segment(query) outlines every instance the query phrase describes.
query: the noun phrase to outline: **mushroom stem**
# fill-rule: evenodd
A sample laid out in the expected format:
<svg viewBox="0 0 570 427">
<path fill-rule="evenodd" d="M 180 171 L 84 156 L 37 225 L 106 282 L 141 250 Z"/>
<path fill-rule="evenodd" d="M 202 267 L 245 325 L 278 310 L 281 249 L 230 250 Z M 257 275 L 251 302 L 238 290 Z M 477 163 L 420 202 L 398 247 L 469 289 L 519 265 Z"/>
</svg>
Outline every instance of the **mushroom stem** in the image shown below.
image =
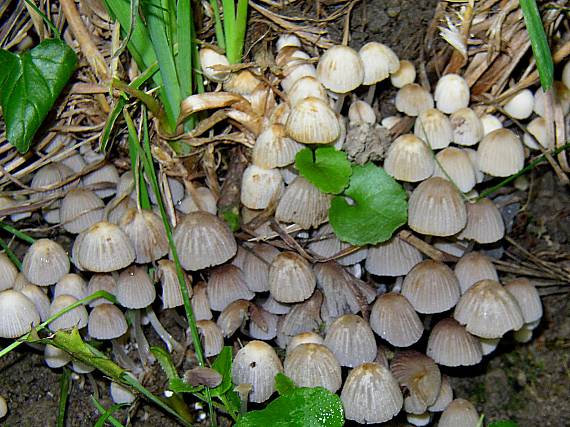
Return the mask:
<svg viewBox="0 0 570 427">
<path fill-rule="evenodd" d="M 378 84 L 373 84 L 369 86 L 369 87 L 366 98 L 366 102 L 370 105 L 372 105 L 374 98 L 374 97 L 376 90 L 376 85 Z"/>
<path fill-rule="evenodd" d="M 134 361 L 128 356 L 118 338 L 111 340 L 113 350 L 113 354 L 116 360 L 121 367 L 126 369 L 137 374 L 142 371 L 140 367 L 136 365 Z"/>
<path fill-rule="evenodd" d="M 152 364 L 156 361 L 155 357 L 151 353 L 149 344 L 146 338 L 142 329 L 141 320 L 140 309 L 129 309 L 128 312 L 128 316 L 131 322 L 133 330 L 135 340 L 141 361 L 144 367 L 148 364 Z"/>
<path fill-rule="evenodd" d="M 155 331 L 160 337 L 166 345 L 170 353 L 174 351 L 178 353 L 183 353 L 184 347 L 175 339 L 172 336 L 164 327 L 159 320 L 155 313 L 153 309 L 149 306 L 146 310 L 146 315 L 147 315 L 151 325 Z"/>
<path fill-rule="evenodd" d="M 336 102 L 334 107 L 334 111 L 339 114 L 340 114 L 341 111 L 344 104 L 345 98 L 346 98 L 346 94 L 339 94 Z"/>
</svg>

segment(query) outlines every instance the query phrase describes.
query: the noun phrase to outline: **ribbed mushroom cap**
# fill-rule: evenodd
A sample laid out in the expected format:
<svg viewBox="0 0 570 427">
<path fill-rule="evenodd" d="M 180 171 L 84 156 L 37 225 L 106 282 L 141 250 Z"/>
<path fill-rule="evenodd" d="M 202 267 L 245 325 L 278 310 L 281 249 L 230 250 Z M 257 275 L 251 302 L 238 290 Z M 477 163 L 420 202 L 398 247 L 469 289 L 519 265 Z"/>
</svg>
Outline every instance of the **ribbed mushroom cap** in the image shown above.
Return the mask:
<svg viewBox="0 0 570 427">
<path fill-rule="evenodd" d="M 13 285 L 12 289 L 18 291 L 19 291 L 24 287 L 28 285 L 33 285 L 25 276 L 22 272 L 19 272 L 16 276 Z"/>
<path fill-rule="evenodd" d="M 440 151 L 436 156 L 436 163 L 433 176 L 448 179 L 448 177 L 456 184 L 460 191 L 466 193 L 473 189 L 476 183 L 476 176 L 474 167 L 467 153 L 461 149 L 453 147 L 448 147 Z"/>
<path fill-rule="evenodd" d="M 400 66 L 400 62 L 397 56 L 390 47 L 378 42 L 369 42 L 362 46 L 358 53 L 364 66 L 364 78 L 362 84 L 369 86 L 385 79 L 391 74 L 397 72 Z"/>
<path fill-rule="evenodd" d="M 4 291 L 0 292 L 0 337 L 5 338 L 17 338 L 29 332 L 32 326 L 37 326 L 40 322 L 40 317 L 33 302 L 23 294 L 13 290 L 9 289 Z"/>
<path fill-rule="evenodd" d="M 317 331 L 321 324 L 320 311 L 323 299 L 322 294 L 316 289 L 312 297 L 302 303 L 294 304 L 289 312 L 285 316 L 281 318 L 278 327 L 278 333 L 279 345 L 285 348 L 290 338 L 302 332 L 308 332 Z"/>
<path fill-rule="evenodd" d="M 499 129 L 503 127 L 501 120 L 496 116 L 491 114 L 484 114 L 480 118 L 483 125 L 484 132 L 484 136 L 491 132 L 495 130 Z"/>
<path fill-rule="evenodd" d="M 454 367 L 459 366 L 468 366 L 478 364 L 482 359 L 482 350 L 480 342 L 475 337 L 471 335 L 454 319 L 449 318 L 442 320 L 435 325 L 430 334 L 427 347 L 426 354 L 430 357 L 437 363 L 441 365 Z"/>
<path fill-rule="evenodd" d="M 250 307 L 251 312 L 249 326 L 248 335 L 254 339 L 266 341 L 274 339 L 277 335 L 277 327 L 279 316 L 262 309 L 252 304 Z"/>
<path fill-rule="evenodd" d="M 148 307 L 156 299 L 156 291 L 154 285 L 151 281 L 145 269 L 141 267 L 131 266 L 121 272 L 118 278 L 115 291 L 115 295 L 119 304 L 126 308 L 137 309 Z"/>
<path fill-rule="evenodd" d="M 324 193 L 304 178 L 299 176 L 287 187 L 276 209 L 275 217 L 277 221 L 288 223 L 295 223 L 305 229 L 318 226 L 327 220 L 331 199 L 330 195 Z"/>
<path fill-rule="evenodd" d="M 73 259 L 77 267 L 94 272 L 112 272 L 128 266 L 135 260 L 135 251 L 127 235 L 117 226 L 108 222 L 101 221 L 88 228 L 77 237 L 72 249 Z"/>
<path fill-rule="evenodd" d="M 435 165 L 431 151 L 427 144 L 413 134 L 406 134 L 400 136 L 390 145 L 384 165 L 386 172 L 398 180 L 409 182 L 416 182 L 424 180 L 433 174 Z"/>
<path fill-rule="evenodd" d="M 170 197 L 174 205 L 178 204 L 183 198 L 185 193 L 185 189 L 184 184 L 178 180 L 171 177 L 167 177 L 168 190 L 170 193 Z M 158 199 L 154 192 L 154 190 L 151 185 L 147 183 L 148 192 L 150 200 L 153 205 L 158 205 Z"/>
<path fill-rule="evenodd" d="M 563 114 L 566 115 L 570 110 L 570 89 L 566 85 L 559 81 L 553 81 L 552 91 L 554 103 L 555 106 L 562 109 Z M 545 117 L 545 96 L 543 88 L 536 89 L 534 96 L 534 103 L 533 110 L 538 116 Z"/>
<path fill-rule="evenodd" d="M 110 388 L 109 392 L 112 399 L 115 404 L 123 405 L 124 404 L 132 404 L 137 397 L 126 387 L 118 383 L 111 381 Z"/>
<path fill-rule="evenodd" d="M 482 244 L 493 243 L 502 239 L 505 232 L 505 227 L 501 213 L 492 201 L 488 199 L 482 199 L 475 203 L 466 203 L 467 217 L 467 223 L 465 227 L 457 237 L 461 239 L 470 239 Z"/>
<path fill-rule="evenodd" d="M 396 109 L 401 112 L 409 116 L 419 116 L 421 113 L 434 107 L 434 103 L 432 95 L 425 89 L 417 83 L 411 83 L 404 86 L 397 92 L 395 101 Z"/>
<path fill-rule="evenodd" d="M 162 299 L 164 308 L 174 308 L 183 305 L 184 302 L 180 286 L 175 263 L 170 260 L 159 260 L 157 270 L 162 288 Z M 183 273 L 188 294 L 190 298 L 192 295 L 191 279 L 184 273 Z"/>
<path fill-rule="evenodd" d="M 433 149 L 439 149 L 447 147 L 451 142 L 453 138 L 453 129 L 449 118 L 437 109 L 431 108 L 433 109 L 428 109 L 419 114 L 414 125 L 414 134 L 424 141 Z"/>
<path fill-rule="evenodd" d="M 415 67 L 413 63 L 407 60 L 400 60 L 398 70 L 392 73 L 390 77 L 391 82 L 394 87 L 400 88 L 406 85 L 414 82 L 416 77 L 416 71 Z"/>
<path fill-rule="evenodd" d="M 380 276 L 401 276 L 406 274 L 417 264 L 422 261 L 422 255 L 417 249 L 395 235 L 388 241 L 369 247 L 365 265 L 366 270 L 372 274 Z"/>
<path fill-rule="evenodd" d="M 295 35 L 293 34 L 281 34 L 277 40 L 276 45 L 277 52 L 278 51 L 280 51 L 286 47 L 301 47 L 301 42 L 299 38 Z"/>
<path fill-rule="evenodd" d="M 453 399 L 453 391 L 449 379 L 448 375 L 442 375 L 441 387 L 437 398 L 433 405 L 427 408 L 431 412 L 440 412 L 444 411 Z"/>
<path fill-rule="evenodd" d="M 107 221 L 113 224 L 118 225 L 124 213 L 130 208 L 136 208 L 136 202 L 130 197 L 124 197 L 118 196 L 108 201 L 106 208 Z"/>
<path fill-rule="evenodd" d="M 424 329 L 422 323 L 413 307 L 405 297 L 396 293 L 386 293 L 378 298 L 371 309 L 370 320 L 370 326 L 380 337 L 396 347 L 408 347 L 414 344 L 421 338 Z"/>
<path fill-rule="evenodd" d="M 286 123 L 286 131 L 288 136 L 300 143 L 307 144 L 329 144 L 338 138 L 341 130 L 338 118 L 326 102 L 318 98 L 312 97 L 308 97 L 298 102 L 291 110 Z"/>
<path fill-rule="evenodd" d="M 203 48 L 199 50 L 200 64 L 203 75 L 208 79 L 215 82 L 222 82 L 228 79 L 230 73 L 229 68 L 229 62 L 226 56 L 221 54 L 210 48 Z"/>
<path fill-rule="evenodd" d="M 302 387 L 324 387 L 334 394 L 342 385 L 341 367 L 334 354 L 324 345 L 316 343 L 305 343 L 298 345 L 293 349 L 288 352 L 284 362 L 284 373 L 294 381 L 297 386 Z"/>
<path fill-rule="evenodd" d="M 324 344 L 324 339 L 318 334 L 314 332 L 303 332 L 292 337 L 289 341 L 286 349 L 288 354 L 292 351 L 298 346 L 305 344 L 320 344 L 318 345 Z"/>
<path fill-rule="evenodd" d="M 463 148 L 463 150 L 468 156 L 472 164 L 475 174 L 476 179 L 476 183 L 480 183 L 484 180 L 484 175 L 482 171 L 480 170 L 479 165 L 479 156 L 477 151 L 473 149 L 469 148 Z"/>
<path fill-rule="evenodd" d="M 456 265 L 454 270 L 455 274 L 459 281 L 460 288 L 463 295 L 469 288 L 479 281 L 486 279 L 498 281 L 498 273 L 491 260 L 492 259 L 480 252 L 470 252 L 470 253 L 463 255 Z"/>
<path fill-rule="evenodd" d="M 283 371 L 283 367 L 277 355 L 271 346 L 261 341 L 252 341 L 238 351 L 232 364 L 232 377 L 233 383 L 237 385 L 244 384 L 252 384 L 252 389 L 248 399 L 252 402 L 259 403 L 268 400 L 275 390 L 275 378 L 276 374 Z"/>
<path fill-rule="evenodd" d="M 193 287 L 193 295 L 191 301 L 193 311 L 195 317 L 197 321 L 204 320 L 211 320 L 213 317 L 210 307 L 210 305 L 207 294 L 207 288 L 205 282 L 200 282 Z"/>
<path fill-rule="evenodd" d="M 286 166 L 293 163 L 296 155 L 303 147 L 303 146 L 287 136 L 284 125 L 279 124 L 273 124 L 267 128 L 258 136 L 252 152 L 252 163 L 257 166 L 267 169 Z"/>
<path fill-rule="evenodd" d="M 205 357 L 209 357 L 217 355 L 222 351 L 224 344 L 224 339 L 222 331 L 216 323 L 211 320 L 201 320 L 196 322 L 196 325 L 201 336 L 201 340 L 203 347 Z"/>
<path fill-rule="evenodd" d="M 211 309 L 217 311 L 222 311 L 229 304 L 240 299 L 245 300 L 251 300 L 256 295 L 250 291 L 246 283 L 246 278 L 240 268 L 230 264 L 217 267 L 213 269 L 209 278 L 207 286 L 207 293 Z"/>
<path fill-rule="evenodd" d="M 117 338 L 126 333 L 128 327 L 127 322 L 123 313 L 119 308 L 112 304 L 104 304 L 96 306 L 90 313 L 88 320 L 88 334 L 92 337 L 99 340 L 108 340 Z"/>
<path fill-rule="evenodd" d="M 542 318 L 543 310 L 540 297 L 536 288 L 527 278 L 518 278 L 508 282 L 505 286 L 505 288 L 515 299 L 518 303 L 522 313 L 524 322 L 528 324 L 539 321 Z"/>
<path fill-rule="evenodd" d="M 193 212 L 184 217 L 175 228 L 173 237 L 178 253 L 182 267 L 186 270 L 194 271 L 203 269 L 210 266 L 222 264 L 229 259 L 234 256 L 237 251 L 237 245 L 234 237 L 227 224 L 214 215 L 206 212 L 198 211 L 200 212 Z"/>
<path fill-rule="evenodd" d="M 277 301 L 269 294 L 267 297 L 260 299 L 258 305 L 265 310 L 271 313 L 279 315 L 286 314 L 290 312 L 292 305 L 288 304 L 281 303 Z"/>
<path fill-rule="evenodd" d="M 185 214 L 201 210 L 208 212 L 215 215 L 217 211 L 217 200 L 211 190 L 205 187 L 195 187 L 193 191 L 188 193 L 180 202 L 175 205 L 176 209 Z"/>
<path fill-rule="evenodd" d="M 76 327 L 80 329 L 87 325 L 88 318 L 88 314 L 85 306 L 79 305 L 56 319 L 49 323 L 48 327 L 53 332 L 64 329 L 70 329 Z M 79 301 L 75 297 L 68 295 L 61 295 L 52 301 L 49 311 L 49 317 L 53 316 L 62 310 Z"/>
<path fill-rule="evenodd" d="M 245 170 L 242 175 L 241 192 L 241 200 L 242 204 L 251 209 L 264 209 L 268 207 L 270 203 L 277 201 L 283 192 L 284 186 L 282 176 L 278 169 L 267 169 L 251 164 Z"/>
<path fill-rule="evenodd" d="M 250 290 L 254 292 L 264 292 L 269 290 L 269 267 L 275 257 L 279 254 L 279 250 L 273 246 L 262 243 L 254 244 L 251 248 L 245 247 L 238 247 L 237 254 L 231 262 L 241 269 L 245 276 L 246 282 Z"/>
<path fill-rule="evenodd" d="M 314 65 L 304 60 L 291 60 L 283 69 L 283 73 L 285 77 L 281 81 L 281 85 L 286 93 L 288 92 L 295 83 L 300 79 L 304 77 L 310 76 L 316 78 L 316 69 Z"/>
<path fill-rule="evenodd" d="M 79 183 L 79 179 L 63 186 L 57 186 L 65 181 L 74 174 L 73 170 L 66 166 L 58 162 L 54 162 L 46 165 L 36 171 L 33 176 L 30 187 L 35 190 L 43 190 L 35 192 L 30 195 L 30 200 L 33 201 L 43 200 L 56 195 L 61 195 L 67 190 L 78 185 Z M 59 202 L 55 202 L 50 205 L 54 207 L 59 207 Z M 48 191 L 43 189 L 50 188 Z"/>
<path fill-rule="evenodd" d="M 397 382 L 388 369 L 376 363 L 364 363 L 351 371 L 346 380 L 341 393 L 341 398 L 343 405 L 346 419 L 355 421 L 364 424 L 382 423 L 391 419 L 399 413 L 403 404 L 403 397 Z"/>
<path fill-rule="evenodd" d="M 453 140 L 456 144 L 466 146 L 471 146 L 476 144 L 483 138 L 484 134 L 483 126 L 481 120 L 473 110 L 469 108 L 462 108 L 453 113 L 450 117 L 450 121 L 453 129 Z"/>
<path fill-rule="evenodd" d="M 57 242 L 47 239 L 39 239 L 32 244 L 28 249 L 22 263 L 22 272 L 31 283 L 41 286 L 48 286 L 55 283 L 69 272 L 70 266 L 69 259 L 64 249 Z"/>
<path fill-rule="evenodd" d="M 355 100 L 357 101 L 352 102 L 349 108 L 348 113 L 348 117 L 350 125 L 353 126 L 357 125 L 364 124 L 374 125 L 377 121 L 375 112 L 371 105 L 364 101 L 360 100 Z"/>
<path fill-rule="evenodd" d="M 237 93 L 243 95 L 252 94 L 262 83 L 257 77 L 252 74 L 252 72 L 246 69 L 235 73 L 230 74 L 229 79 L 225 81 L 223 85 L 224 89 L 230 92 Z"/>
<path fill-rule="evenodd" d="M 460 323 L 466 326 L 467 331 L 474 335 L 484 338 L 500 338 L 510 330 L 517 330 L 521 328 L 524 322 L 521 310 L 515 298 L 502 286 L 498 282 L 491 280 L 482 280 L 473 285 L 461 298 L 455 309 L 454 318 Z"/>
<path fill-rule="evenodd" d="M 100 290 L 108 291 L 111 295 L 114 295 L 116 286 L 116 281 L 112 274 L 93 274 L 88 283 L 85 295 L 90 295 Z M 106 299 L 102 298 L 98 298 L 89 302 L 89 307 L 94 307 L 101 304 L 108 304 L 111 302 Z"/>
<path fill-rule="evenodd" d="M 468 401 L 464 399 L 455 399 L 450 403 L 445 411 L 441 415 L 438 426 L 441 427 L 476 427 L 479 422 L 479 415 L 473 405 Z"/>
<path fill-rule="evenodd" d="M 417 312 L 429 314 L 444 312 L 455 306 L 459 300 L 460 294 L 459 282 L 452 270 L 446 265 L 440 262 L 432 260 L 425 260 L 414 267 L 405 278 L 402 287 L 402 295 L 408 299 Z"/>
<path fill-rule="evenodd" d="M 60 220 L 63 227 L 66 231 L 76 234 L 80 233 L 99 221 L 103 220 L 105 203 L 92 191 L 85 189 L 73 189 L 66 194 L 61 203 L 60 210 Z"/>
<path fill-rule="evenodd" d="M 352 246 L 352 245 L 341 241 L 334 233 L 331 224 L 327 223 L 320 227 L 313 237 L 315 240 L 308 244 L 307 248 L 317 255 L 323 258 L 329 258 L 338 254 L 342 251 Z M 367 247 L 361 247 L 361 248 L 349 254 L 335 259 L 338 263 L 344 266 L 357 264 L 367 258 Z"/>
<path fill-rule="evenodd" d="M 12 288 L 17 276 L 18 270 L 5 253 L 0 253 L 0 291 Z"/>
<path fill-rule="evenodd" d="M 433 177 L 419 184 L 410 196 L 408 208 L 408 224 L 412 230 L 422 234 L 437 236 L 450 236 L 455 234 L 464 228 L 467 222 L 467 215 L 465 206 L 459 192 L 453 184 L 443 178 Z"/>
<path fill-rule="evenodd" d="M 523 136 L 523 141 L 524 145 L 533 150 L 539 150 L 540 148 L 551 149 L 554 145 L 554 136 L 549 134 L 546 119 L 542 117 L 537 117 L 527 124 L 526 131 L 527 131 Z"/>
<path fill-rule="evenodd" d="M 113 164 L 108 163 L 92 172 L 91 172 L 83 177 L 83 185 L 88 188 L 93 187 L 96 195 L 101 198 L 104 198 L 112 196 L 116 194 L 116 189 L 120 179 L 117 169 Z"/>
<path fill-rule="evenodd" d="M 521 120 L 529 118 L 533 114 L 534 100 L 534 94 L 528 89 L 523 89 L 516 94 L 507 101 L 503 107 L 505 112 L 511 117 L 515 119 Z"/>
<path fill-rule="evenodd" d="M 71 360 L 71 356 L 65 351 L 53 346 L 47 343 L 44 349 L 44 359 L 47 366 L 53 369 L 60 368 L 68 364 Z"/>
<path fill-rule="evenodd" d="M 74 296 L 77 300 L 82 299 L 87 296 L 86 291 L 87 289 L 85 280 L 79 275 L 74 273 L 70 273 L 63 276 L 57 283 L 54 288 L 53 293 L 54 298 L 55 298 L 61 295 L 69 295 Z"/>
<path fill-rule="evenodd" d="M 363 63 L 360 57 L 356 51 L 348 46 L 340 45 L 336 45 L 325 51 L 320 57 L 317 67 L 317 77 L 322 84 L 328 89 L 335 93 L 343 94 L 351 91 L 361 85 L 363 81 L 365 72 Z"/>
<path fill-rule="evenodd" d="M 163 222 L 160 217 L 152 211 L 148 211 L 135 209 L 128 209 L 120 221 L 120 227 L 129 238 L 135 251 L 136 256 L 135 263 L 142 264 L 155 261 L 165 256 L 168 252 L 168 242 Z"/>
<path fill-rule="evenodd" d="M 39 287 L 33 284 L 29 284 L 21 288 L 19 292 L 26 296 L 34 304 L 42 322 L 46 321 L 49 316 L 50 300 L 46 293 Z"/>
<path fill-rule="evenodd" d="M 482 347 L 483 355 L 485 356 L 490 354 L 494 352 L 498 345 L 500 341 L 500 338 L 487 338 L 477 337 Z"/>
<path fill-rule="evenodd" d="M 441 375 L 439 369 L 433 360 L 427 356 L 416 351 L 403 351 L 396 354 L 391 364 L 391 372 L 402 387 L 406 388 L 409 394 L 405 399 L 405 408 L 407 413 L 420 414 L 426 411 L 428 406 L 432 405 L 438 396 L 441 384 Z"/>
<path fill-rule="evenodd" d="M 300 302 L 305 300 L 311 296 L 316 286 L 316 278 L 310 265 L 303 257 L 294 252 L 282 252 L 274 258 L 269 270 L 269 290 L 272 297 L 278 301 L 286 303 Z"/>
<path fill-rule="evenodd" d="M 231 337 L 237 330 L 237 329 L 244 325 L 248 316 L 250 305 L 249 301 L 243 300 L 237 300 L 227 305 L 220 314 L 217 320 L 218 325 L 222 331 L 224 337 Z"/>
<path fill-rule="evenodd" d="M 366 362 L 370 362 L 375 359 L 377 351 L 377 347 L 373 332 L 368 323 L 359 316 L 352 314 L 347 314 L 340 317 L 331 324 L 327 332 L 324 343 L 335 355 L 341 366 L 354 367 Z"/>
<path fill-rule="evenodd" d="M 321 99 L 326 102 L 328 101 L 328 96 L 325 88 L 317 78 L 310 76 L 305 76 L 296 81 L 289 89 L 287 93 L 290 105 L 294 106 L 303 99 L 310 97 Z"/>
<path fill-rule="evenodd" d="M 436 86 L 434 93 L 437 109 L 447 114 L 451 114 L 469 105 L 470 95 L 469 87 L 464 78 L 456 74 L 446 74 L 440 78 Z"/>
<path fill-rule="evenodd" d="M 490 133 L 484 137 L 478 147 L 479 165 L 480 170 L 489 175 L 499 177 L 506 177 L 518 172 L 524 167 L 524 150 L 523 145 L 517 135 L 509 129 L 501 128 Z"/>
</svg>

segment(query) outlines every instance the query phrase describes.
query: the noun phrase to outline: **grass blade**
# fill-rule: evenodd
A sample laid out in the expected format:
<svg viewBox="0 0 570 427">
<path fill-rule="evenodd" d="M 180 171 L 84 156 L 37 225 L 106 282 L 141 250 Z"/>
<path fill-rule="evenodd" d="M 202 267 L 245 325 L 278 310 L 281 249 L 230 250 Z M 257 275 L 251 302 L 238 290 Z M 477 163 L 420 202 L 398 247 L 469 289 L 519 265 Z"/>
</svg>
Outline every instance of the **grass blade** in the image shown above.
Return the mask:
<svg viewBox="0 0 570 427">
<path fill-rule="evenodd" d="M 238 0 L 237 15 L 235 23 L 235 33 L 232 39 L 234 43 L 233 55 L 232 59 L 229 59 L 230 63 L 240 63 L 242 60 L 243 51 L 245 36 L 247 26 L 248 4 L 248 0 Z"/>
<path fill-rule="evenodd" d="M 115 427 L 124 427 L 124 425 L 122 424 L 112 416 L 112 414 L 123 407 L 128 406 L 127 404 L 113 404 L 110 408 L 106 410 L 103 406 L 95 397 L 91 396 L 91 400 L 96 409 L 102 414 L 97 421 L 93 427 L 104 427 L 107 421 Z"/>
<path fill-rule="evenodd" d="M 177 9 L 177 41 L 178 47 L 177 64 L 177 72 L 179 77 L 180 91 L 182 99 L 186 98 L 192 94 L 192 82 L 193 68 L 192 53 L 194 40 L 192 34 L 193 19 L 191 5 L 191 0 L 178 0 Z M 193 127 L 191 122 L 187 120 L 184 124 L 185 131 L 190 131 Z"/>
<path fill-rule="evenodd" d="M 17 256 L 15 254 L 4 240 L 0 239 L 0 245 L 4 250 L 6 254 L 17 268 L 20 272 L 21 270 L 21 263 Z"/>
<path fill-rule="evenodd" d="M 129 154 L 131 161 L 131 169 L 133 172 L 133 177 L 136 188 L 136 192 L 141 208 L 149 211 L 152 207 L 147 188 L 141 168 L 140 152 L 137 133 L 135 126 L 130 115 L 126 109 L 123 112 L 128 131 Z"/>
<path fill-rule="evenodd" d="M 233 49 L 234 47 L 233 42 L 235 23 L 235 5 L 234 0 L 222 0 L 223 10 L 223 22 L 225 38 L 226 50 L 226 55 L 230 63 L 233 63 L 231 59 L 229 59 L 233 57 Z"/>
<path fill-rule="evenodd" d="M 9 233 L 10 233 L 29 244 L 33 244 L 35 241 L 35 239 L 23 232 L 1 221 L 0 222 L 0 227 Z"/>
<path fill-rule="evenodd" d="M 214 21 L 216 38 L 218 46 L 221 50 L 226 50 L 224 30 L 222 22 L 220 13 L 218 0 L 210 0 L 210 4 L 213 10 L 214 14 Z"/>
<path fill-rule="evenodd" d="M 66 411 L 69 394 L 71 376 L 70 373 L 70 369 L 64 366 L 60 381 L 60 392 L 58 408 L 57 423 L 57 427 L 64 427 L 66 418 Z"/>
<path fill-rule="evenodd" d="M 520 4 L 531 43 L 533 52 L 536 62 L 542 87 L 545 92 L 553 85 L 553 76 L 554 68 L 552 56 L 536 2 L 535 0 L 520 0 Z"/>
</svg>

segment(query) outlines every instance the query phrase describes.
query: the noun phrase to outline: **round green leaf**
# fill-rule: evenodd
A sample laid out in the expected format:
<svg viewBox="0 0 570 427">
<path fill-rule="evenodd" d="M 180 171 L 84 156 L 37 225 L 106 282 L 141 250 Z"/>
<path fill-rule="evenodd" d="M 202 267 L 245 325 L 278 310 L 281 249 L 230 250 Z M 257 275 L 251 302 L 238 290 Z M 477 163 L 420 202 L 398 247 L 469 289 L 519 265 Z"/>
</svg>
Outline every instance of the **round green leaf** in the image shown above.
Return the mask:
<svg viewBox="0 0 570 427">
<path fill-rule="evenodd" d="M 344 196 L 338 196 L 333 199 L 329 213 L 329 221 L 336 235 L 342 240 L 357 245 L 374 244 L 388 240 L 396 229 L 407 222 L 407 207 L 406 192 L 397 182 L 382 169 L 371 163 L 361 166 L 353 166 L 349 188 L 343 193 L 355 203 L 349 203 Z"/>
<path fill-rule="evenodd" d="M 323 192 L 327 193 L 336 194 L 340 193 L 348 184 L 350 176 L 352 172 L 350 162 L 348 161 L 346 153 L 329 146 L 317 148 L 314 152 L 309 148 L 305 148 L 296 154 L 295 165 L 299 172 L 304 177 Z"/>
</svg>

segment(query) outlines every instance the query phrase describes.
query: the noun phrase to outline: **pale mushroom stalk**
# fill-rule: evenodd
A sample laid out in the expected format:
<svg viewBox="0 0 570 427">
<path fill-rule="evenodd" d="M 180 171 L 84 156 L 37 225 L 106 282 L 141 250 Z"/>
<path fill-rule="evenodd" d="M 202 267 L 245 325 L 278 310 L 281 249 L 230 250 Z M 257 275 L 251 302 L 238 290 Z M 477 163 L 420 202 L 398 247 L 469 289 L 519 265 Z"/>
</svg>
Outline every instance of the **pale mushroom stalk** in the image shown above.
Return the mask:
<svg viewBox="0 0 570 427">
<path fill-rule="evenodd" d="M 140 357 L 141 361 L 144 365 L 150 364 L 150 365 L 154 364 L 156 360 L 154 356 L 150 353 L 150 346 L 146 338 L 142 329 L 140 309 L 129 309 L 127 312 L 127 316 L 132 326 L 135 340 Z"/>
<path fill-rule="evenodd" d="M 126 369 L 137 374 L 141 372 L 141 368 L 128 356 L 124 349 L 122 344 L 121 344 L 118 339 L 111 340 L 113 352 L 113 354 L 116 360 L 121 367 Z"/>
<path fill-rule="evenodd" d="M 146 314 L 149 320 L 151 325 L 155 331 L 166 345 L 170 353 L 174 351 L 178 353 L 183 353 L 184 348 L 164 327 L 159 320 L 155 313 L 153 309 L 149 306 L 146 310 Z"/>
<path fill-rule="evenodd" d="M 338 94 L 338 97 L 335 103 L 334 110 L 336 113 L 340 114 L 341 111 L 346 97 L 346 93 L 341 93 L 343 94 Z"/>
<path fill-rule="evenodd" d="M 376 90 L 377 83 L 374 83 L 368 87 L 368 91 L 365 100 L 369 105 L 372 105 L 374 98 L 374 97 Z"/>
</svg>

